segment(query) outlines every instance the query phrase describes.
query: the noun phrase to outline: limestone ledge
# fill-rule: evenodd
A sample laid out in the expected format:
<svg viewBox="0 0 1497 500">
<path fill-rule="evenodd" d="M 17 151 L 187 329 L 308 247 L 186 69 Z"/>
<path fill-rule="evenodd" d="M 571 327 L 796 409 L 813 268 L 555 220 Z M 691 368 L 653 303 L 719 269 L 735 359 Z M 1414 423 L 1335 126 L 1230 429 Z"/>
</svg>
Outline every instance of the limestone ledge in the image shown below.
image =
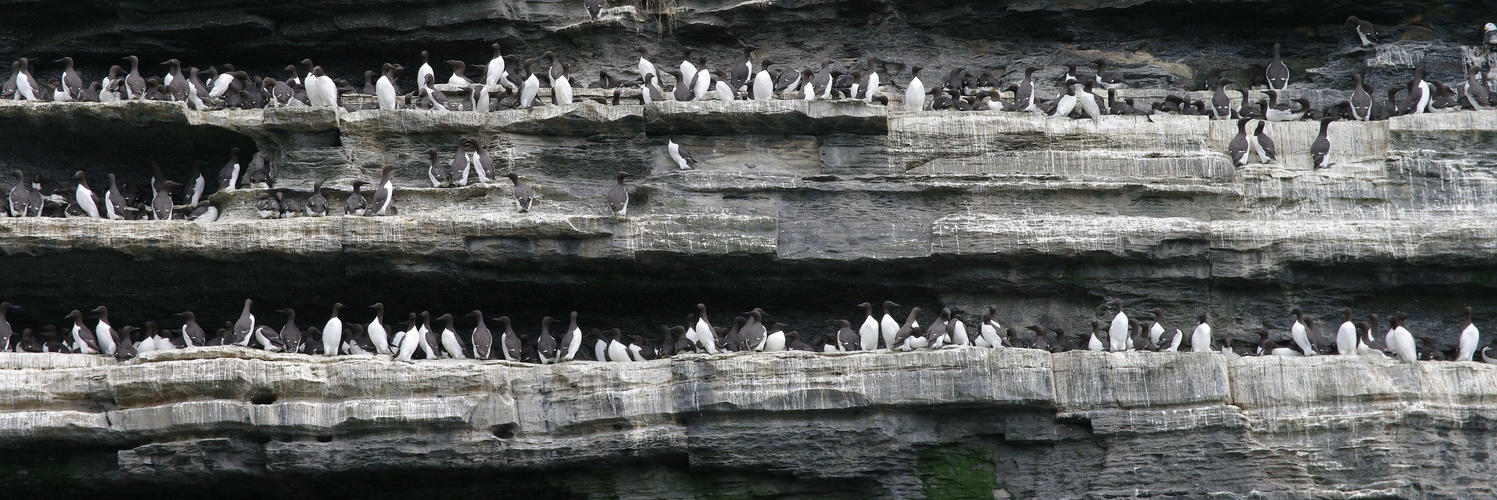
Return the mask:
<svg viewBox="0 0 1497 500">
<path fill-rule="evenodd" d="M 1442 425 L 1457 425 L 1474 415 L 1497 419 L 1497 366 L 1474 362 L 1403 362 L 1352 356 L 1227 358 L 1217 353 L 1110 353 L 1083 351 L 1054 354 L 1024 349 L 953 348 L 935 351 L 822 354 L 798 352 L 689 355 L 641 363 L 582 362 L 543 366 L 500 361 L 440 360 L 407 363 L 369 356 L 319 357 L 224 347 L 146 353 L 136 360 L 117 364 L 101 357 L 30 353 L 0 353 L 0 443 L 10 447 L 38 441 L 113 444 L 252 432 L 270 436 L 368 439 L 411 430 L 451 435 L 458 443 L 606 434 L 606 429 L 649 435 L 679 433 L 679 418 L 769 412 L 886 411 L 976 408 L 1051 411 L 1064 418 L 1098 418 L 1094 433 L 1155 432 L 1206 421 L 1231 422 L 1278 431 L 1344 425 L 1415 410 Z M 1130 413 L 1150 420 L 1110 420 Z"/>
<path fill-rule="evenodd" d="M 330 216 L 272 220 L 236 219 L 201 225 L 183 221 L 114 221 L 80 218 L 0 219 L 0 255 L 28 255 L 74 251 L 108 250 L 141 257 L 186 255 L 233 258 L 264 252 L 306 257 L 345 253 L 434 258 L 480 262 L 524 258 L 631 259 L 644 252 L 690 255 L 777 254 L 783 249 L 778 217 L 714 213 L 641 215 L 627 217 L 447 210 L 408 216 L 370 217 Z M 1406 261 L 1456 263 L 1488 262 L 1497 250 L 1497 225 L 1480 218 L 1376 221 L 1288 220 L 1267 221 L 1237 220 L 1205 221 L 1182 217 L 962 215 L 944 216 L 917 230 L 928 231 L 929 243 L 904 255 L 912 259 L 945 256 L 992 258 L 1041 255 L 1068 258 L 1103 254 L 1142 260 L 1198 259 L 1220 263 L 1209 270 L 1216 277 L 1254 277 L 1292 263 L 1331 264 L 1350 261 Z"/>
<path fill-rule="evenodd" d="M 559 135 L 590 135 L 602 133 L 671 133 L 714 135 L 725 134 L 769 134 L 825 132 L 884 134 L 887 107 L 851 100 L 827 101 L 774 100 L 770 101 L 706 101 L 686 102 L 666 101 L 646 105 L 624 102 L 617 106 L 584 101 L 566 105 L 549 105 L 485 113 L 408 109 L 347 111 L 302 106 L 264 109 L 197 111 L 188 109 L 185 103 L 150 101 L 128 101 L 108 103 L 38 103 L 19 101 L 0 101 L 0 119 L 26 120 L 38 125 L 54 122 L 87 119 L 137 125 L 164 123 L 222 127 L 259 139 L 276 132 L 307 133 L 341 131 L 352 134 L 399 135 L 430 133 L 475 133 L 479 131 Z"/>
<path fill-rule="evenodd" d="M 351 253 L 500 260 L 514 256 L 505 241 L 524 241 L 524 253 L 535 257 L 630 258 L 644 251 L 701 255 L 740 253 L 770 253 L 776 250 L 775 220 L 771 218 L 714 214 L 642 216 L 626 218 L 607 216 L 570 216 L 531 214 L 516 217 L 511 214 L 469 213 L 456 216 L 450 214 L 382 217 L 308 217 L 272 220 L 227 220 L 201 225 L 185 221 L 115 221 L 81 218 L 55 219 L 0 219 L 0 253 L 11 255 L 106 249 L 139 256 L 183 254 L 222 257 L 268 252 L 299 256 Z"/>
</svg>

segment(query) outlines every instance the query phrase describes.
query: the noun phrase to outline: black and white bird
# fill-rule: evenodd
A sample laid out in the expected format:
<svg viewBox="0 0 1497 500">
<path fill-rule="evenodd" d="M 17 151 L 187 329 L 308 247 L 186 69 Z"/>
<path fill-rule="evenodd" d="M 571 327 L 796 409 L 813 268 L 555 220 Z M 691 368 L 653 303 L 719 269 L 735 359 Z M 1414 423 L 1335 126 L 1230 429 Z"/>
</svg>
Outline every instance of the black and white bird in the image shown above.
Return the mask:
<svg viewBox="0 0 1497 500">
<path fill-rule="evenodd" d="M 674 136 L 672 133 L 668 139 L 668 152 L 673 161 L 678 165 L 679 169 L 684 170 L 694 169 L 699 164 L 686 149 L 674 141 Z"/>
<path fill-rule="evenodd" d="M 1277 43 L 1273 45 L 1273 58 L 1265 71 L 1265 77 L 1271 90 L 1284 90 L 1287 86 L 1290 77 L 1290 73 L 1288 67 L 1282 60 L 1280 56 L 1281 44 Z"/>
<path fill-rule="evenodd" d="M 327 201 L 325 197 L 322 193 L 323 180 L 314 181 L 313 193 L 309 198 L 304 208 L 306 215 L 313 216 L 325 216 L 327 213 Z"/>
<path fill-rule="evenodd" d="M 1361 121 L 1366 121 L 1370 119 L 1371 115 L 1372 99 L 1363 86 L 1362 78 L 1360 74 L 1353 74 L 1354 86 L 1351 97 L 1349 101 L 1352 117 L 1356 120 Z"/>
<path fill-rule="evenodd" d="M 1246 124 L 1252 119 L 1246 118 L 1242 118 L 1237 121 L 1238 132 L 1229 143 L 1229 153 L 1235 167 L 1239 167 L 1246 164 L 1250 153 L 1250 146 L 1246 129 Z"/>
<path fill-rule="evenodd" d="M 425 152 L 429 157 L 428 176 L 433 188 L 450 187 L 452 184 L 450 177 L 450 173 L 447 165 L 442 165 L 439 161 L 439 152 L 434 148 L 428 148 Z"/>
<path fill-rule="evenodd" d="M 1099 58 L 1096 62 L 1097 68 L 1094 80 L 1097 87 L 1109 90 L 1114 90 L 1122 88 L 1127 85 L 1126 79 L 1120 73 L 1106 69 L 1106 61 Z"/>
<path fill-rule="evenodd" d="M 1487 47 L 1489 51 L 1493 50 L 1497 50 L 1497 23 L 1485 23 L 1483 30 L 1483 44 Z"/>
<path fill-rule="evenodd" d="M 1337 120 L 1336 118 L 1322 118 L 1319 133 L 1319 135 L 1312 144 L 1311 152 L 1314 169 L 1328 168 L 1334 165 L 1328 162 L 1328 155 L 1331 145 L 1328 136 L 1328 128 L 1331 123 Z"/>
<path fill-rule="evenodd" d="M 510 173 L 505 176 L 510 179 L 514 185 L 514 191 L 513 195 L 520 213 L 527 213 L 533 205 L 534 199 L 534 191 L 529 185 L 520 180 L 517 174 Z"/>
<path fill-rule="evenodd" d="M 1272 163 L 1276 161 L 1276 147 L 1274 142 L 1265 132 L 1266 122 L 1260 121 L 1257 126 L 1255 133 L 1248 138 L 1254 152 L 1258 157 L 1260 163 Z"/>
<path fill-rule="evenodd" d="M 616 175 L 617 183 L 607 192 L 607 201 L 609 209 L 616 215 L 624 217 L 627 213 L 629 197 L 625 183 L 625 179 L 631 175 L 627 172 L 620 171 Z"/>
<path fill-rule="evenodd" d="M 369 208 L 375 216 L 394 215 L 393 206 L 393 184 L 391 180 L 391 174 L 396 167 L 392 165 L 385 165 L 382 170 L 382 176 L 376 187 L 373 197 L 373 203 Z"/>
<path fill-rule="evenodd" d="M 916 112 L 923 110 L 926 91 L 925 87 L 918 74 L 922 68 L 918 66 L 911 67 L 912 77 L 905 94 L 905 110 L 909 112 Z"/>
<path fill-rule="evenodd" d="M 649 56 L 648 49 L 642 46 L 637 46 L 634 50 L 640 54 L 640 58 L 638 62 L 638 70 L 642 79 L 646 79 L 646 75 L 653 75 L 656 80 L 661 76 L 655 65 L 646 58 Z"/>
<path fill-rule="evenodd" d="M 1358 36 L 1360 42 L 1363 47 L 1373 46 L 1378 42 L 1377 34 L 1371 22 L 1362 20 L 1355 16 L 1349 16 L 1345 22 L 1345 26 L 1352 27 L 1354 31 Z M 1488 27 L 1493 26 L 1489 22 Z"/>
<path fill-rule="evenodd" d="M 345 215 L 350 215 L 363 216 L 367 208 L 367 202 L 360 191 L 365 182 L 358 180 L 352 183 L 352 191 L 345 203 Z"/>
</svg>

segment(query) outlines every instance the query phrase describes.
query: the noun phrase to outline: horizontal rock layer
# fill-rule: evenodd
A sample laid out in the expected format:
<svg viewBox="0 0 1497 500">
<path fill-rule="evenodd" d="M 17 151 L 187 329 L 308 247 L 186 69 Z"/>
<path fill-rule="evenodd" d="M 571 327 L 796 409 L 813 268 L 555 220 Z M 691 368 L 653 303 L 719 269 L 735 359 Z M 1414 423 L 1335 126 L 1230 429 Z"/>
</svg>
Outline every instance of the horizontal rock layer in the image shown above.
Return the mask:
<svg viewBox="0 0 1497 500">
<path fill-rule="evenodd" d="M 757 495 L 853 495 L 867 498 L 943 496 L 940 487 L 962 474 L 947 463 L 998 473 L 982 483 L 1018 497 L 1062 498 L 1082 493 L 1245 497 L 1254 492 L 1284 499 L 1374 495 L 1459 497 L 1493 495 L 1483 465 L 1490 454 L 1497 367 L 1476 363 L 1404 363 L 1360 357 L 1227 358 L 1215 353 L 1045 353 L 1024 349 L 955 349 L 911 353 L 687 355 L 643 363 L 575 363 L 553 366 L 455 360 L 404 363 L 359 356 L 321 358 L 220 347 L 149 353 L 126 365 L 84 355 L 0 354 L 0 439 L 23 456 L 67 455 L 90 449 L 117 449 L 94 471 L 75 461 L 34 477 L 12 476 L 16 484 L 78 493 L 148 483 L 172 492 L 222 481 L 321 491 L 316 478 L 410 472 L 549 477 L 543 497 L 687 497 L 748 487 Z M 390 494 L 399 490 L 458 495 L 472 486 L 435 483 L 420 485 L 353 486 L 347 494 Z M 644 487 L 629 477 L 579 472 L 595 462 L 659 479 Z M 1440 467 L 1428 466 L 1436 449 L 1450 460 Z"/>
<path fill-rule="evenodd" d="M 192 308 L 209 319 L 236 314 L 235 300 L 184 300 L 216 295 L 217 284 L 184 278 L 202 272 L 219 273 L 280 306 L 319 310 L 334 301 L 462 310 L 498 303 L 525 325 L 558 308 L 648 325 L 679 316 L 682 305 L 715 301 L 824 324 L 851 304 L 884 296 L 931 309 L 942 303 L 973 318 L 994 303 L 1017 324 L 1043 323 L 1079 332 L 1105 297 L 1120 296 L 1130 308 L 1164 307 L 1168 324 L 1188 330 L 1199 311 L 1211 312 L 1219 331 L 1251 342 L 1259 325 L 1282 329 L 1292 304 L 1332 318 L 1340 307 L 1414 313 L 1410 326 L 1452 349 L 1461 306 L 1475 305 L 1478 319 L 1497 315 L 1479 305 L 1488 294 L 1494 178 L 1484 159 L 1497 118 L 1492 111 L 1405 116 L 1382 122 L 1339 122 L 1330 127 L 1333 169 L 1311 170 L 1308 151 L 1316 123 L 1269 122 L 1281 161 L 1234 168 L 1224 153 L 1236 123 L 1181 116 L 1061 119 L 1016 113 L 910 112 L 856 102 L 784 101 L 607 106 L 588 103 L 486 114 L 405 110 L 344 112 L 310 108 L 198 112 L 171 103 L 57 104 L 0 103 L 0 122 L 17 133 L 0 142 L 0 165 L 57 180 L 80 168 L 97 180 L 110 171 L 132 186 L 148 181 L 144 159 L 159 159 L 168 177 L 185 177 L 191 160 L 207 158 L 210 173 L 223 163 L 225 146 L 237 146 L 275 171 L 276 187 L 302 198 L 321 179 L 336 211 L 354 180 L 374 181 L 379 165 L 395 163 L 398 217 L 258 220 L 252 207 L 254 188 L 212 195 L 225 216 L 217 225 L 71 220 L 0 220 L 0 250 L 17 261 L 17 280 L 0 288 L 17 303 L 45 303 L 35 317 L 47 322 L 83 305 L 75 292 L 52 279 L 65 269 L 113 269 L 92 275 L 103 291 L 86 300 L 117 305 L 125 321 L 142 321 Z M 499 172 L 517 172 L 538 191 L 537 208 L 518 215 L 508 182 L 454 189 L 429 188 L 425 148 L 436 147 L 443 163 L 459 136 L 474 136 L 487 146 Z M 633 172 L 630 217 L 613 217 L 601 200 L 619 170 Z M 672 133 L 702 161 L 697 170 L 679 171 L 668 157 L 659 136 Z M 434 304 L 430 296 L 455 284 L 479 286 L 471 294 Z M 144 260 L 170 263 L 166 274 L 128 271 Z"/>
</svg>

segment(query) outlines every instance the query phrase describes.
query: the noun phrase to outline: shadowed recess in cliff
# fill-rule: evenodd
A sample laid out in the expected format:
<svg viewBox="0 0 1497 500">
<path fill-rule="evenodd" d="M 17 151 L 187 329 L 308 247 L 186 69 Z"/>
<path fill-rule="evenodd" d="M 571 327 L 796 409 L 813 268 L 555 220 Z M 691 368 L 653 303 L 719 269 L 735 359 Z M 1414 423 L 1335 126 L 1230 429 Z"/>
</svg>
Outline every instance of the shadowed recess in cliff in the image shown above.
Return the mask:
<svg viewBox="0 0 1497 500">
<path fill-rule="evenodd" d="M 797 67 L 826 57 L 847 58 L 876 54 L 891 62 L 889 69 L 903 82 L 912 63 L 934 68 L 1007 66 L 1008 77 L 1016 77 L 1025 62 L 1087 61 L 1102 52 L 1110 53 L 1137 84 L 1196 86 L 1188 68 L 1200 72 L 1214 66 L 1232 68 L 1266 58 L 1271 41 L 1285 42 L 1291 62 L 1324 58 L 1351 41 L 1341 23 L 1351 13 L 1378 24 L 1386 39 L 1475 41 L 1480 19 L 1493 19 L 1497 7 L 1476 0 L 1442 3 L 1426 1 L 1346 2 L 1220 0 L 1205 2 L 1062 2 L 1019 0 L 1003 3 L 913 0 L 807 2 L 767 8 L 760 2 L 719 3 L 702 0 L 675 0 L 670 33 L 661 35 L 658 16 L 636 11 L 636 2 L 611 1 L 600 21 L 589 21 L 581 2 L 468 2 L 281 2 L 140 3 L 106 2 L 62 13 L 38 2 L 6 2 L 8 15 L 0 24 L 0 61 L 30 56 L 51 74 L 48 62 L 65 55 L 75 57 L 86 80 L 97 80 L 125 54 L 139 54 L 152 74 L 155 62 L 174 57 L 201 68 L 233 62 L 237 69 L 280 77 L 283 66 L 309 56 L 336 77 L 361 85 L 363 73 L 385 62 L 401 62 L 412 68 L 421 49 L 431 51 L 437 64 L 451 57 L 472 63 L 488 62 L 490 43 L 498 41 L 510 51 L 529 58 L 551 49 L 570 63 L 572 72 L 590 82 L 600 68 L 620 74 L 633 65 L 632 47 L 647 43 L 666 59 L 675 58 L 687 44 L 720 63 L 734 56 L 744 40 L 766 47 L 775 61 Z M 1346 83 L 1351 67 L 1320 77 Z"/>
<path fill-rule="evenodd" d="M 120 183 L 141 187 L 141 196 L 150 197 L 148 184 L 153 174 L 147 162 L 156 161 L 165 176 L 180 183 L 188 182 L 193 162 L 200 160 L 209 193 L 213 192 L 220 170 L 228 160 L 231 147 L 240 147 L 239 161 L 247 168 L 257 152 L 256 142 L 249 137 L 220 127 L 188 124 L 180 120 L 180 115 L 150 106 L 134 107 L 132 111 L 93 109 L 80 109 L 51 113 L 30 113 L 25 106 L 5 106 L 0 108 L 0 154 L 0 173 L 19 168 L 30 180 L 38 175 L 71 186 L 74 171 L 83 171 L 96 190 L 107 187 L 106 173 L 115 173 Z M 142 110 L 157 110 L 153 114 Z"/>
</svg>

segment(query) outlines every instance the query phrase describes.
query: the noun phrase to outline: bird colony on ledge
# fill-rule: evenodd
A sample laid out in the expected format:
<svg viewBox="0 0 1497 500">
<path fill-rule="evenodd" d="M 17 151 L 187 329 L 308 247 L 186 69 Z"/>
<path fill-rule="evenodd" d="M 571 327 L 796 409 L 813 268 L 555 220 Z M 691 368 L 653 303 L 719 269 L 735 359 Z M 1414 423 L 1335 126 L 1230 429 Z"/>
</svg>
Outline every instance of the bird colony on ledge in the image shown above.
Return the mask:
<svg viewBox="0 0 1497 500">
<path fill-rule="evenodd" d="M 507 316 L 489 318 L 479 309 L 460 315 L 471 327 L 457 328 L 454 315 L 409 312 L 397 329 L 386 323 L 385 305 L 376 303 L 359 321 L 344 322 L 341 302 L 333 305 L 324 326 L 299 327 L 294 309 L 279 309 L 281 327 L 277 330 L 252 313 L 253 301 L 246 299 L 240 316 L 209 335 L 191 311 L 178 314 L 179 329 L 164 328 L 155 321 L 115 328 L 104 305 L 91 310 L 95 321 L 90 328 L 82 311 L 73 309 L 61 331 L 52 323 L 15 332 L 5 315 L 19 306 L 0 302 L 0 351 L 98 354 L 126 362 L 144 352 L 210 346 L 230 346 L 314 355 L 375 355 L 408 362 L 418 359 L 493 359 L 540 364 L 580 361 L 639 362 L 691 352 L 711 354 L 740 351 L 785 351 L 834 352 L 968 348 L 1023 348 L 1057 353 L 1075 350 L 1108 351 L 1175 351 L 1212 352 L 1231 357 L 1340 355 L 1394 357 L 1404 362 L 1453 360 L 1497 363 L 1497 349 L 1492 338 L 1483 348 L 1468 306 L 1456 351 L 1450 354 L 1436 349 L 1430 337 L 1419 337 L 1425 347 L 1420 350 L 1412 333 L 1402 325 L 1406 314 L 1387 315 L 1388 330 L 1379 337 L 1379 315 L 1367 313 L 1367 321 L 1358 321 L 1350 308 L 1342 308 L 1345 318 L 1332 339 L 1322 336 L 1314 321 L 1297 307 L 1290 311 L 1294 318 L 1286 345 L 1274 341 L 1266 328 L 1261 328 L 1257 345 L 1232 345 L 1230 338 L 1215 339 L 1204 312 L 1189 335 L 1163 324 L 1163 310 L 1149 310 L 1152 320 L 1139 321 L 1126 315 L 1120 299 L 1107 304 L 1118 312 L 1106 325 L 1093 318 L 1089 333 L 1072 335 L 1059 326 L 1030 325 L 1023 330 L 1001 326 L 991 305 L 973 329 L 949 308 L 943 308 L 925 327 L 919 323 L 920 307 L 910 308 L 903 322 L 895 320 L 896 302 L 884 301 L 879 316 L 871 303 L 862 303 L 863 318 L 856 330 L 848 320 L 836 320 L 836 331 L 821 332 L 809 345 L 798 331 L 787 331 L 784 323 L 765 321 L 772 317 L 759 307 L 734 318 L 730 327 L 713 327 L 705 304 L 699 304 L 682 325 L 661 324 L 658 332 L 591 328 L 584 334 L 575 310 L 563 330 L 554 330 L 562 323 L 549 315 L 541 320 L 538 334 L 521 336 Z"/>
<path fill-rule="evenodd" d="M 309 58 L 285 67 L 283 78 L 253 76 L 226 63 L 223 70 L 186 68 L 176 58 L 160 63 L 168 69 L 162 77 L 142 77 L 137 56 L 127 56 L 129 71 L 117 65 L 109 68 L 107 76 L 86 86 L 70 57 L 59 58 L 60 74 L 42 81 L 31 74 L 31 62 L 24 58 L 13 62 L 11 74 L 0 91 L 0 99 L 42 102 L 108 102 L 139 99 L 180 102 L 195 110 L 276 108 L 290 106 L 332 107 L 342 111 L 412 109 L 458 112 L 486 112 L 577 103 L 575 78 L 554 51 L 530 58 L 507 54 L 497 42 L 486 65 L 447 59 L 450 72 L 445 84 L 461 89 L 455 99 L 436 89 L 437 78 L 428 51 L 422 51 L 412 90 L 400 86 L 406 67 L 391 62 L 364 73 L 363 87 L 332 78 Z M 1349 99 L 1316 107 L 1307 98 L 1279 99 L 1291 80 L 1277 44 L 1262 76 L 1263 94 L 1254 101 L 1251 87 L 1222 77 L 1223 68 L 1209 71 L 1204 82 L 1213 95 L 1209 101 L 1172 94 L 1147 105 L 1115 96 L 1128 83 L 1122 74 L 1098 59 L 1091 75 L 1077 74 L 1077 64 L 1067 64 L 1058 95 L 1048 99 L 1038 95 L 1033 74 L 1041 68 L 1025 67 L 1021 81 L 1004 84 L 994 72 L 955 67 L 943 79 L 928 85 L 920 78 L 921 66 L 913 65 L 898 108 L 910 113 L 931 110 L 1028 112 L 1060 117 L 1100 119 L 1104 115 L 1148 116 L 1165 113 L 1237 120 L 1238 132 L 1227 149 L 1234 165 L 1243 166 L 1255 155 L 1260 163 L 1276 162 L 1276 145 L 1266 133 L 1264 121 L 1315 120 L 1321 125 L 1310 151 L 1315 169 L 1329 168 L 1329 125 L 1340 120 L 1381 120 L 1400 115 L 1497 108 L 1497 68 L 1468 67 L 1465 80 L 1452 83 L 1425 80 L 1422 66 L 1405 86 L 1386 89 L 1386 99 L 1378 103 L 1375 89 L 1357 74 Z M 603 70 L 587 88 L 614 90 L 612 98 L 593 97 L 599 105 L 618 105 L 626 86 L 644 104 L 660 101 L 731 101 L 745 99 L 859 100 L 871 105 L 890 105 L 884 86 L 901 87 L 879 75 L 885 61 L 871 55 L 847 72 L 834 67 L 830 58 L 800 69 L 775 67 L 767 58 L 753 63 L 759 48 L 749 43 L 726 69 L 709 69 L 706 55 L 692 59 L 693 49 L 687 47 L 678 66 L 656 67 L 647 47 L 638 47 L 638 78 L 620 79 Z M 89 184 L 81 171 L 74 176 L 75 190 L 55 181 L 35 178 L 28 184 L 21 171 L 13 171 L 18 183 L 8 193 L 7 213 L 13 217 L 66 216 L 213 222 L 220 211 L 203 197 L 207 182 L 200 171 L 201 160 L 185 184 L 164 179 L 155 163 L 148 163 L 155 173 L 148 193 L 140 194 L 140 188 L 121 190 L 111 173 L 107 190 Z M 434 188 L 487 183 L 506 176 L 513 182 L 519 211 L 528 212 L 535 192 L 514 173 L 498 176 L 484 146 L 475 138 L 463 137 L 451 162 L 443 162 L 433 148 L 428 176 Z M 318 182 L 306 202 L 286 198 L 285 192 L 260 193 L 255 204 L 261 217 L 322 216 L 332 212 Z M 356 182 L 343 212 L 350 215 L 394 215 L 394 186 L 389 179 L 394 166 L 385 166 L 370 201 L 358 191 L 368 182 Z M 256 188 L 271 188 L 270 169 L 263 164 L 246 172 L 234 150 L 218 178 L 218 189 L 235 190 L 243 179 Z M 1378 43 L 1374 25 L 1353 16 L 1345 22 L 1364 47 Z M 665 146 L 669 156 L 683 171 L 695 168 L 699 163 L 671 137 Z M 621 182 L 605 198 L 614 213 L 624 216 L 628 196 Z M 1490 49 L 1497 46 L 1497 25 L 1487 24 L 1481 42 Z M 589 13 L 596 19 L 603 2 L 588 0 Z M 374 96 L 373 101 L 345 98 L 355 94 Z M 1233 87 L 1242 97 L 1234 103 L 1227 87 Z M 541 88 L 550 89 L 549 102 L 541 98 Z M 675 86 L 667 88 L 663 76 L 671 76 Z M 1252 134 L 1247 131 L 1252 120 L 1259 120 Z M 185 195 L 172 193 L 185 186 Z"/>
</svg>

